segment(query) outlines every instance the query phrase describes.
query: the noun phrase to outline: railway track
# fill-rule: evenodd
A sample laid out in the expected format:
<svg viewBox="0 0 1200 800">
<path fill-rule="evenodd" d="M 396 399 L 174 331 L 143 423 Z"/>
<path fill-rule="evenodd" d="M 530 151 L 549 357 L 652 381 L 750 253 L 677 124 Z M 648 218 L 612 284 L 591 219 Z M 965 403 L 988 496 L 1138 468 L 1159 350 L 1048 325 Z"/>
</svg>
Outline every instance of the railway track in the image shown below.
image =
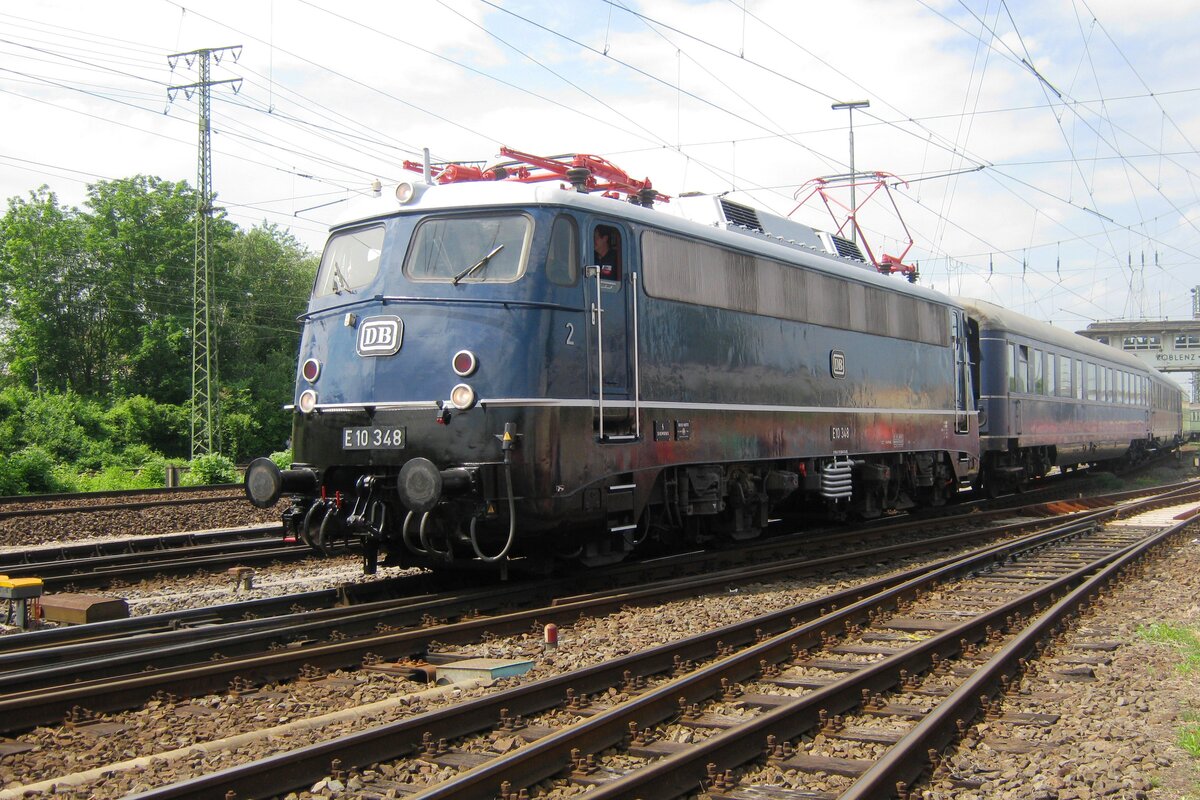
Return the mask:
<svg viewBox="0 0 1200 800">
<path fill-rule="evenodd" d="M 474 700 L 137 795 L 146 799 L 214 796 L 259 797 L 345 775 L 347 769 L 399 758 L 413 767 L 402 774 L 454 775 L 446 780 L 397 784 L 378 771 L 358 789 L 361 796 L 382 797 L 389 791 L 419 798 L 516 798 L 545 780 L 587 791 L 592 798 L 673 797 L 702 790 L 708 798 L 738 800 L 801 796 L 815 800 L 901 796 L 919 775 L 942 768 L 938 754 L 976 714 L 1002 715 L 996 701 L 1036 656 L 1040 642 L 1123 571 L 1188 525 L 1187 519 L 1161 528 L 1119 522 L 1153 504 L 1140 503 L 1087 515 L 1068 524 L 881 579 L 813 601 L 585 669 L 507 689 Z M 1016 720 L 1018 724 L 1050 724 L 1034 715 Z M 832 742 L 843 743 L 838 756 L 822 752 Z M 778 785 L 780 775 L 790 775 L 798 785 Z M 1105 652 L 1099 641 L 1084 657 Z"/>
<path fill-rule="evenodd" d="M 303 544 L 283 541 L 281 525 L 272 524 L 208 532 L 162 535 L 93 544 L 39 548 L 16 552 L 0 553 L 0 573 L 12 577 L 39 577 L 49 591 L 108 586 L 116 582 L 136 580 L 155 575 L 185 574 L 200 569 L 308 558 L 313 552 Z"/>
<path fill-rule="evenodd" d="M 273 649 L 312 645 L 336 637 L 343 642 L 336 651 L 350 650 L 357 639 L 371 640 L 382 630 L 429 630 L 431 622 L 474 616 L 480 619 L 465 630 L 486 629 L 490 618 L 513 615 L 517 609 L 530 608 L 552 622 L 575 612 L 603 613 L 612 607 L 604 598 L 615 597 L 621 605 L 656 603 L 665 599 L 788 575 L 803 575 L 902 558 L 918 547 L 929 553 L 1054 524 L 1053 514 L 1067 511 L 1038 505 L 1025 509 L 1029 520 L 995 527 L 978 527 L 988 517 L 1012 516 L 1012 511 L 977 513 L 963 519 L 942 518 L 938 524 L 949 529 L 970 519 L 971 530 L 933 537 L 927 521 L 909 520 L 872 528 L 868 535 L 860 531 L 833 533 L 815 540 L 784 537 L 737 551 L 685 554 L 650 564 L 625 565 L 558 580 L 480 585 L 470 576 L 452 576 L 453 582 L 466 588 L 451 591 L 448 577 L 420 574 L 358 586 L 71 628 L 62 628 L 0 638 L 0 692 L 13 693 L 48 690 L 63 682 L 95 681 L 152 670 L 158 690 L 180 695 L 199 687 L 186 681 L 172 681 L 168 669 L 199 665 L 218 657 L 227 663 L 226 678 L 247 676 L 243 666 L 228 659 L 266 656 Z M 427 639 L 462 640 L 462 634 L 443 639 L 444 632 L 437 628 L 410 643 L 407 656 L 420 657 Z M 91 708 L 114 709 L 101 698 L 75 694 L 74 700 Z M 250 667 L 256 681 L 289 676 L 284 672 Z M 1076 511 L 1113 504 L 1124 494 L 1071 507 Z M 361 653 L 342 663 L 330 660 L 322 667 L 353 666 Z M 1185 483 L 1175 491 L 1194 490 Z M 295 659 L 274 659 L 291 664 Z"/>
<path fill-rule="evenodd" d="M 291 664 L 292 677 L 298 668 L 304 668 L 310 678 L 322 670 L 347 661 L 345 653 L 335 657 L 332 652 L 341 645 L 358 655 L 354 657 L 369 662 L 377 659 L 367 656 L 368 652 L 387 658 L 414 653 L 427 655 L 434 639 L 439 642 L 476 641 L 484 629 L 492 633 L 503 632 L 507 627 L 512 630 L 528 629 L 533 618 L 540 623 L 554 618 L 556 612 L 562 613 L 560 619 L 568 621 L 575 619 L 585 607 L 581 603 L 596 601 L 610 609 L 638 602 L 662 602 L 654 597 L 648 588 L 641 599 L 628 590 L 611 591 L 605 597 L 564 599 L 559 605 L 485 620 L 468 620 L 440 625 L 422 630 L 402 631 L 373 637 L 369 644 L 376 649 L 365 649 L 362 644 L 335 642 L 328 644 L 303 647 L 300 653 L 279 652 L 270 655 Z M 818 624 L 816 620 L 824 619 L 817 608 L 798 608 L 770 615 L 770 619 L 762 619 L 718 631 L 708 636 L 707 643 L 695 642 L 682 643 L 669 655 L 664 651 L 629 657 L 614 663 L 630 670 L 631 675 L 640 675 L 650 682 L 631 694 L 642 694 L 645 687 L 663 679 L 654 676 L 674 668 L 673 656 L 678 655 L 685 667 L 690 662 L 698 662 L 715 657 L 718 650 L 733 652 L 736 648 L 753 647 L 753 642 L 760 638 L 778 636 L 777 629 L 793 629 L 810 621 L 816 628 L 807 629 L 809 635 L 817 635 L 822 631 L 828 636 L 834 635 L 834 629 L 846 625 L 842 616 L 834 616 Z M 9 695 L 0 707 L 0 719 L 11 719 L 16 715 L 25 720 L 32 714 L 41 714 L 48 720 L 58 718 L 72 707 L 68 704 L 73 700 L 94 710 L 103 708 L 103 702 L 97 704 L 95 696 L 89 698 L 86 693 L 96 688 L 86 684 L 62 688 L 61 692 L 51 687 L 27 690 L 23 695 Z M 235 680 L 243 692 L 252 691 L 252 686 L 268 679 L 271 671 L 254 673 L 255 668 L 264 665 L 254 659 L 227 659 L 230 663 L 225 662 L 182 668 L 174 678 L 185 694 L 223 689 L 230 680 Z M 166 675 L 138 675 L 113 680 L 115 695 L 125 698 L 116 705 L 123 707 L 135 705 L 155 693 L 171 692 L 170 684 L 162 682 Z M 706 588 L 693 576 L 678 579 L 673 586 L 663 587 L 663 592 L 684 596 L 692 596 Z M 592 674 L 598 667 L 584 673 L 572 686 L 578 698 L 582 694 L 594 694 L 604 682 Z M 361 751 L 352 751 L 340 752 L 330 757 L 340 758 L 345 765 L 366 763 L 396 756 L 379 755 L 364 762 Z M 825 605 L 832 603 L 857 605 L 856 598 L 865 591 L 863 586 L 842 593 L 843 597 L 827 597 L 818 602 Z M 537 712 L 524 706 L 525 701 L 506 694 L 502 708 L 508 708 L 510 718 L 515 714 L 526 715 Z M 600 670 L 612 680 L 604 686 L 604 691 L 612 692 L 616 689 L 623 693 L 623 671 L 614 672 Z M 240 781 L 236 784 L 221 784 L 221 786 L 233 786 L 239 797 L 260 796 L 259 790 L 252 789 Z M 303 767 L 301 783 L 309 778 L 310 772 L 329 771 L 329 762 L 327 757 L 320 767 Z M 444 754 L 443 762 L 458 760 L 460 766 L 471 760 L 449 748 Z M 916 580 L 916 574 L 893 576 L 892 588 Z M 169 794 L 149 796 L 211 796 L 203 793 L 210 790 L 215 791 L 214 785 L 206 784 L 199 794 Z M 452 728 L 435 727 L 432 732 L 444 731 L 435 738 L 450 738 L 464 734 L 443 735 Z M 980 552 L 998 558 L 998 547 L 984 547 Z M 774 568 L 787 569 L 784 565 L 779 564 L 760 568 L 764 574 Z M 560 703 L 564 697 L 562 684 L 558 683 L 556 691 L 560 695 L 555 702 Z M 718 586 L 722 580 L 734 580 L 733 575 L 713 577 Z M 652 726 L 654 721 L 651 715 L 640 722 L 644 726 Z M 942 559 L 943 571 L 950 570 L 952 562 Z M 458 796 L 459 789 L 452 789 L 450 794 L 438 796 Z M 537 733 L 539 727 L 535 724 L 528 728 L 531 733 Z M 571 707 L 562 713 L 574 714 L 576 709 Z M 600 751 L 582 748 L 583 753 Z M 394 646 L 390 653 L 385 649 L 389 644 Z M 1059 532 L 1060 536 L 1073 535 L 1069 532 Z M 487 722 L 490 727 L 498 716 Z M 493 794 L 499 784 L 490 787 Z M 744 709 L 734 716 L 748 713 Z M 712 652 L 708 655 L 704 654 L 705 648 Z M 593 613 L 603 613 L 602 607 Z M 692 671 L 688 669 L 677 668 L 684 672 Z M 590 769 L 585 762 L 582 769 Z M 510 781 L 513 785 L 520 786 L 518 782 Z M 1102 513 L 1115 514 L 1116 510 Z M 453 725 L 462 725 L 461 720 Z M 723 642 L 719 647 L 715 641 Z M 809 641 L 802 638 L 795 641 Z M 435 744 L 435 750 L 442 746 Z M 518 738 L 523 735 L 512 734 Z"/>
<path fill-rule="evenodd" d="M 555 622 L 576 613 L 605 613 L 614 597 L 621 605 L 651 604 L 675 597 L 782 576 L 810 574 L 862 564 L 876 565 L 911 554 L 916 546 L 928 554 L 1055 524 L 1052 513 L 1085 513 L 1089 508 L 1109 506 L 1137 493 L 1123 493 L 1070 506 L 1026 507 L 1027 521 L 982 529 L 978 523 L 989 517 L 1012 516 L 1012 510 L 969 515 L 974 527 L 967 531 L 931 537 L 926 521 L 911 520 L 872 528 L 870 534 L 843 532 L 798 542 L 786 537 L 736 551 L 686 554 L 649 564 L 626 565 L 559 580 L 478 586 L 471 576 L 456 576 L 455 582 L 468 588 L 451 591 L 446 578 L 420 574 L 384 582 L 70 628 L 62 628 L 0 638 L 0 692 L 12 695 L 46 690 L 48 702 L 56 696 L 50 691 L 68 681 L 72 702 L 102 711 L 127 707 L 104 696 L 105 681 L 152 670 L 155 689 L 178 695 L 221 688 L 219 680 L 250 677 L 254 681 L 294 677 L 296 656 L 270 652 L 284 647 L 308 654 L 316 644 L 336 638 L 340 641 L 320 667 L 327 669 L 356 665 L 381 631 L 401 633 L 406 627 L 422 633 L 387 654 L 396 657 L 421 657 L 428 641 L 468 641 L 500 616 L 510 618 L 519 630 L 529 612 Z M 208 683 L 194 683 L 188 669 L 219 658 L 226 668 L 208 672 Z M 476 616 L 476 622 L 450 634 L 431 623 Z M 30 707 L 23 707 L 16 726 L 32 720 Z M 1172 492 L 1195 492 L 1195 484 L 1180 484 Z M 94 694 L 79 693 L 83 681 L 93 682 Z M 952 528 L 963 520 L 941 519 L 939 524 Z M 35 718 L 49 722 L 57 711 L 50 710 Z M 264 659 L 248 665 L 232 659 Z M 173 679 L 172 668 L 185 676 Z"/>
<path fill-rule="evenodd" d="M 157 489 L 0 497 L 0 519 L 120 510 L 136 510 L 154 507 L 225 502 L 235 499 L 244 499 L 244 491 L 239 485 L 223 484 L 219 485 Z"/>
</svg>

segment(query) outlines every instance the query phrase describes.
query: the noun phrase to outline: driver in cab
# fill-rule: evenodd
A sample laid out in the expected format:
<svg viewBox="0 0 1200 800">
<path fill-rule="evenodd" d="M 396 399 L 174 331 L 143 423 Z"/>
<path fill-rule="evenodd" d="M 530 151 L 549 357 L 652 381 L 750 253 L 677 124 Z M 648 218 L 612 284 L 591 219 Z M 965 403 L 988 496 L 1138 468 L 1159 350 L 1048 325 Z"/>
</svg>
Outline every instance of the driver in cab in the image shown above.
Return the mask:
<svg viewBox="0 0 1200 800">
<path fill-rule="evenodd" d="M 601 279 L 610 280 L 619 280 L 620 276 L 617 248 L 612 240 L 616 233 L 605 226 L 598 226 L 594 232 L 594 264 L 599 267 Z"/>
</svg>

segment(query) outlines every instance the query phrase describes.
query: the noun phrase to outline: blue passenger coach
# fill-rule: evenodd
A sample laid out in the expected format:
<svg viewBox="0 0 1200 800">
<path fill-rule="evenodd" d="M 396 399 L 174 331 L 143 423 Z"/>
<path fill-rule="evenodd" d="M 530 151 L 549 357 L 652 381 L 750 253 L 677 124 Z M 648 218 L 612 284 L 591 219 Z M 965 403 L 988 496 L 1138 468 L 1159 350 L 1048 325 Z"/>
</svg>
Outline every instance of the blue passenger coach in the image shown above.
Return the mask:
<svg viewBox="0 0 1200 800">
<path fill-rule="evenodd" d="M 575 560 L 590 565 L 618 560 L 636 547 L 752 538 L 774 512 L 792 506 L 871 516 L 921 503 L 938 504 L 977 477 L 979 455 L 965 314 L 952 299 L 880 274 L 839 253 L 846 241 L 711 196 L 651 207 L 554 185 L 497 181 L 434 185 L 406 182 L 392 195 L 368 200 L 331 232 L 304 322 L 293 415 L 295 465 L 283 472 L 261 459 L 247 473 L 247 494 L 260 506 L 291 494 L 288 525 L 318 548 L 345 536 L 362 540 L 369 570 L 382 549 L 392 564 Z"/>
<path fill-rule="evenodd" d="M 1042 476 L 1053 466 L 1069 470 L 1081 465 L 1137 461 L 1156 448 L 1175 445 L 1181 434 L 1181 395 L 1178 387 L 1166 377 L 1127 353 L 980 300 L 958 299 L 969 315 L 973 361 L 980 364 L 978 407 L 984 482 L 993 490 L 1005 490 Z"/>
</svg>

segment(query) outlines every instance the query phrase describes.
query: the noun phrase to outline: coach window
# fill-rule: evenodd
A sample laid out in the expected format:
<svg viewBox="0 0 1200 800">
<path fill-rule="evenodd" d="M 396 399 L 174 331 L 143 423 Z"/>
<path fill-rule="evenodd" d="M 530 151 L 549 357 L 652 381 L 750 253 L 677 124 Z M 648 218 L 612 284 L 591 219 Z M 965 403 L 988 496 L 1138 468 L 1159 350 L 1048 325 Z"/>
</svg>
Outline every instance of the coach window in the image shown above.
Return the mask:
<svg viewBox="0 0 1200 800">
<path fill-rule="evenodd" d="M 1086 385 L 1087 394 L 1086 399 L 1091 400 L 1096 400 L 1097 382 L 1097 369 L 1095 364 L 1088 362 L 1085 367 L 1087 376 Z"/>
<path fill-rule="evenodd" d="M 1065 397 L 1073 397 L 1071 381 L 1072 373 L 1072 359 L 1066 355 L 1059 354 L 1057 358 L 1058 366 L 1058 396 Z"/>
<path fill-rule="evenodd" d="M 547 254 L 546 271 L 550 281 L 561 286 L 573 286 L 577 282 L 579 273 L 579 250 L 577 244 L 577 229 L 574 219 L 565 215 L 561 215 L 554 220 Z"/>
<path fill-rule="evenodd" d="M 1030 391 L 1034 394 L 1045 394 L 1044 373 L 1044 363 L 1043 352 L 1039 349 L 1033 349 L 1032 354 L 1032 381 Z"/>
<path fill-rule="evenodd" d="M 1113 368 L 1106 368 L 1106 388 L 1107 392 L 1106 396 L 1107 402 L 1113 403 L 1115 400 Z"/>
<path fill-rule="evenodd" d="M 1029 349 L 1027 346 L 1017 345 L 1017 367 L 1016 371 L 1017 383 L 1016 392 L 1027 393 L 1029 390 L 1028 382 L 1029 370 Z"/>
</svg>

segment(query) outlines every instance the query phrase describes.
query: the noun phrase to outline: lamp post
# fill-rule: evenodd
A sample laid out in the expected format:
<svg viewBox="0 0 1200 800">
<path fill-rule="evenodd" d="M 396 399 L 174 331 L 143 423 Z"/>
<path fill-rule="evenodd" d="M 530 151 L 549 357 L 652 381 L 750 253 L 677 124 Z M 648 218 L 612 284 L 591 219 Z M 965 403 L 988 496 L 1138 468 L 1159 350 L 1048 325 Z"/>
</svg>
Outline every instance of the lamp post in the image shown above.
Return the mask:
<svg viewBox="0 0 1200 800">
<path fill-rule="evenodd" d="M 857 230 L 855 185 L 856 177 L 854 150 L 853 113 L 855 109 L 869 108 L 870 104 L 867 100 L 836 103 L 831 105 L 832 110 L 847 110 L 849 114 L 849 149 L 850 159 L 849 163 L 850 169 L 850 197 L 851 213 L 853 220 L 851 231 L 852 235 L 852 241 L 857 245 Z"/>
</svg>

